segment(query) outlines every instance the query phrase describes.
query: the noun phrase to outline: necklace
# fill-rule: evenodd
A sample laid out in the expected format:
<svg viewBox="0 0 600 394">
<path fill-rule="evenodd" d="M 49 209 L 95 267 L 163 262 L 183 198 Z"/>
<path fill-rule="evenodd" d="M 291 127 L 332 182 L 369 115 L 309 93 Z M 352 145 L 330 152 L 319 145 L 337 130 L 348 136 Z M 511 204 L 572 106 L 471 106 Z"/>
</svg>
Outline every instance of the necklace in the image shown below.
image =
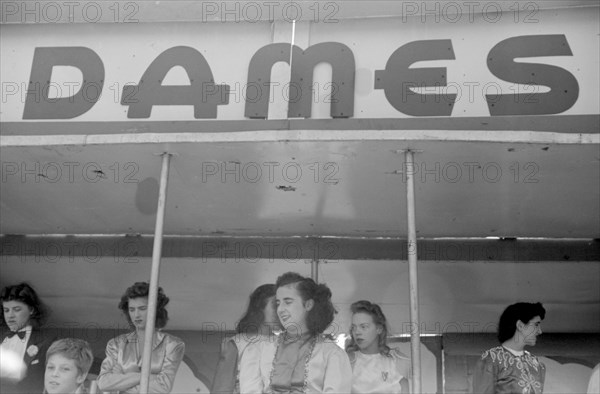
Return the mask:
<svg viewBox="0 0 600 394">
<path fill-rule="evenodd" d="M 304 379 L 302 391 L 305 394 L 308 386 L 308 368 L 311 357 L 317 341 L 318 335 L 315 335 L 310 338 L 309 350 L 308 350 L 304 364 Z M 276 349 L 272 364 L 270 375 L 269 384 L 272 388 L 272 380 L 274 375 L 275 369 L 276 359 L 280 348 L 287 334 L 286 332 L 285 332 L 278 336 Z"/>
</svg>

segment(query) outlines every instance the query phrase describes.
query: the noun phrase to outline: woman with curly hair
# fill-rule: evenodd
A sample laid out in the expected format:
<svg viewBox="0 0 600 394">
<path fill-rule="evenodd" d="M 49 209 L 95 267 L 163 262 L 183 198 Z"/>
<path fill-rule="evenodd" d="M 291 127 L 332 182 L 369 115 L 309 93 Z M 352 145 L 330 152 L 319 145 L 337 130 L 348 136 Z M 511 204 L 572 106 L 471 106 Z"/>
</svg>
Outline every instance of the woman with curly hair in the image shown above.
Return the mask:
<svg viewBox="0 0 600 394">
<path fill-rule="evenodd" d="M 0 294 L 3 310 L 2 318 L 0 322 L 2 327 L 2 342 L 0 346 L 0 352 L 2 356 L 0 390 L 1 394 L 16 393 L 29 393 L 42 392 L 44 385 L 44 365 L 46 353 L 54 338 L 42 332 L 41 328 L 45 322 L 48 314 L 47 309 L 33 288 L 28 283 L 24 282 L 16 285 L 3 288 Z"/>
<path fill-rule="evenodd" d="M 508 393 L 539 394 L 543 392 L 546 367 L 533 355 L 524 349 L 525 346 L 535 346 L 537 337 L 542 333 L 540 325 L 545 316 L 545 310 L 541 303 L 521 303 L 509 305 L 501 315 L 498 326 L 498 339 L 501 345 L 488 350 L 484 352 L 476 367 L 473 384 L 474 393 L 481 394 L 503 394 Z"/>
<path fill-rule="evenodd" d="M 119 336 L 110 340 L 106 348 L 106 357 L 102 364 L 100 373 L 98 377 L 98 386 L 101 391 L 113 391 L 131 393 L 139 393 L 140 389 L 142 356 L 145 351 L 151 351 L 151 370 L 149 392 L 170 393 L 172 388 L 176 373 L 183 358 L 185 349 L 185 343 L 176 337 L 161 331 L 168 321 L 168 314 L 165 308 L 169 301 L 162 288 L 158 289 L 155 325 L 157 329 L 154 333 L 152 344 L 152 349 L 144 349 L 144 343 L 149 291 L 149 284 L 145 282 L 136 282 L 133 286 L 129 287 L 122 296 L 119 307 L 125 315 L 133 331 Z"/>
<path fill-rule="evenodd" d="M 264 340 L 273 335 L 273 331 L 281 328 L 275 310 L 275 284 L 264 284 L 255 289 L 250 296 L 247 310 L 236 326 L 236 335 L 225 339 L 221 347 L 221 355 L 213 382 L 211 393 L 216 394 L 226 394 L 239 393 L 239 362 L 249 344 Z"/>
<path fill-rule="evenodd" d="M 241 360 L 240 371 L 240 391 L 245 394 L 258 393 L 349 393 L 351 386 L 350 377 L 352 372 L 348 355 L 323 333 L 333 320 L 335 309 L 331 301 L 331 291 L 326 285 L 317 283 L 296 273 L 289 272 L 279 277 L 276 283 L 276 297 L 277 313 L 284 330 L 275 341 L 262 341 L 249 345 Z"/>
<path fill-rule="evenodd" d="M 410 373 L 410 360 L 397 349 L 390 349 L 387 345 L 387 320 L 379 305 L 363 300 L 351 304 L 352 319 L 351 332 L 351 339 L 347 346 L 347 351 L 353 368 L 352 393 L 407 393 L 409 389 L 408 380 Z"/>
</svg>

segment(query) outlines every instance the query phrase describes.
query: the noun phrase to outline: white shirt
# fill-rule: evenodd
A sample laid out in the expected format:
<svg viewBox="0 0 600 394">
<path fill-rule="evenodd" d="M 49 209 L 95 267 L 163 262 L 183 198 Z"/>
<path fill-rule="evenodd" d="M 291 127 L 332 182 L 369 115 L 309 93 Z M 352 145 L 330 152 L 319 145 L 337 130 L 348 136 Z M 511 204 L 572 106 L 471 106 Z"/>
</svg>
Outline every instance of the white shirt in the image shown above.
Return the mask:
<svg viewBox="0 0 600 394">
<path fill-rule="evenodd" d="M 21 362 L 24 358 L 28 342 L 31 336 L 32 330 L 32 326 L 27 326 L 19 331 L 25 331 L 25 336 L 22 340 L 17 334 L 11 337 L 6 337 L 0 346 L 0 360 L 3 378 L 13 379 L 19 381 L 23 379 L 25 371 L 25 368 L 19 365 L 14 365 L 17 361 Z"/>
<path fill-rule="evenodd" d="M 352 393 L 388 393 L 397 394 L 401 393 L 401 389 L 400 382 L 402 378 L 409 378 L 410 370 L 410 363 L 409 359 L 400 357 L 392 351 L 390 357 L 379 354 L 365 354 L 359 351 L 355 351 L 355 358 L 353 366 Z"/>
</svg>

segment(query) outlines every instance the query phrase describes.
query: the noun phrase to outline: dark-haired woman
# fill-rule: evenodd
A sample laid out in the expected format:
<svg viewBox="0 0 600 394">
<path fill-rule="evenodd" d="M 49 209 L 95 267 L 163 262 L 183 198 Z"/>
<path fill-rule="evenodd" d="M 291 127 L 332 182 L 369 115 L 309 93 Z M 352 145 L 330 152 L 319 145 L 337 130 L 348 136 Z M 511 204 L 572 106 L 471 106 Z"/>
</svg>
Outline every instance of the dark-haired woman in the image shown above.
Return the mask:
<svg viewBox="0 0 600 394">
<path fill-rule="evenodd" d="M 397 349 L 390 349 L 387 345 L 387 320 L 380 307 L 376 304 L 364 300 L 356 302 L 351 305 L 352 318 L 351 333 L 351 340 L 348 344 L 347 351 L 353 368 L 352 393 L 376 393 L 380 394 L 389 393 L 397 394 L 402 393 L 408 393 L 408 379 L 410 375 L 410 360 Z"/>
<path fill-rule="evenodd" d="M 275 284 L 264 284 L 255 289 L 250 296 L 247 310 L 236 326 L 237 334 L 222 341 L 221 355 L 211 390 L 211 394 L 226 394 L 239 393 L 239 363 L 248 345 L 262 340 L 266 340 L 273 335 L 273 331 L 280 328 L 275 309 Z"/>
<path fill-rule="evenodd" d="M 278 317 L 285 331 L 279 335 L 276 341 L 262 341 L 249 345 L 241 360 L 240 369 L 240 391 L 245 394 L 256 393 L 349 393 L 351 388 L 350 378 L 352 371 L 348 357 L 345 352 L 322 333 L 333 321 L 335 310 L 331 301 L 331 292 L 326 285 L 315 283 L 312 279 L 304 277 L 296 273 L 286 273 L 278 278 L 276 284 L 276 300 Z"/>
<path fill-rule="evenodd" d="M 185 344 L 178 338 L 159 330 L 167 324 L 168 314 L 165 308 L 169 300 L 160 287 L 158 291 L 155 325 L 157 329 L 154 333 L 152 344 L 152 349 L 144 349 L 145 328 L 147 316 L 149 285 L 145 282 L 137 282 L 126 290 L 121 299 L 119 307 L 125 315 L 130 325 L 135 329 L 131 332 L 114 338 L 108 342 L 106 350 L 106 357 L 102 364 L 100 373 L 98 377 L 98 386 L 101 391 L 135 393 L 139 393 L 140 389 L 142 359 L 144 351 L 151 351 L 151 370 L 149 391 L 153 393 L 170 393 L 178 369 L 184 355 Z"/>
<path fill-rule="evenodd" d="M 543 390 L 545 377 L 545 366 L 536 357 L 524 349 L 525 346 L 535 346 L 537 336 L 542 333 L 540 325 L 545 316 L 545 310 L 541 303 L 517 303 L 507 307 L 500 317 L 498 328 L 498 338 L 501 345 L 485 351 L 477 365 L 474 376 L 473 392 L 479 394 L 541 394 Z"/>
<path fill-rule="evenodd" d="M 47 317 L 47 310 L 33 288 L 28 283 L 21 283 L 16 285 L 3 288 L 0 295 L 3 308 L 2 322 L 2 343 L 0 347 L 0 354 L 2 358 L 0 388 L 1 394 L 16 393 L 37 393 L 42 391 L 44 386 L 44 378 L 46 353 L 54 338 L 42 333 L 41 329 Z"/>
</svg>

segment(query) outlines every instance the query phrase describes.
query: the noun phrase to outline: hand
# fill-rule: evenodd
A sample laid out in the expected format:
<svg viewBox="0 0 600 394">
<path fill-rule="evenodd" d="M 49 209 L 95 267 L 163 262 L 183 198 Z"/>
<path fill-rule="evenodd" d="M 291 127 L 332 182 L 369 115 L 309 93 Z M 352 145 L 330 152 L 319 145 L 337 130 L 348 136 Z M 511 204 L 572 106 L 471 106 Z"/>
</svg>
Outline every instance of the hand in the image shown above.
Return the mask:
<svg viewBox="0 0 600 394">
<path fill-rule="evenodd" d="M 125 372 L 120 364 L 116 363 L 113 368 L 113 373 L 120 374 L 125 374 Z"/>
</svg>

